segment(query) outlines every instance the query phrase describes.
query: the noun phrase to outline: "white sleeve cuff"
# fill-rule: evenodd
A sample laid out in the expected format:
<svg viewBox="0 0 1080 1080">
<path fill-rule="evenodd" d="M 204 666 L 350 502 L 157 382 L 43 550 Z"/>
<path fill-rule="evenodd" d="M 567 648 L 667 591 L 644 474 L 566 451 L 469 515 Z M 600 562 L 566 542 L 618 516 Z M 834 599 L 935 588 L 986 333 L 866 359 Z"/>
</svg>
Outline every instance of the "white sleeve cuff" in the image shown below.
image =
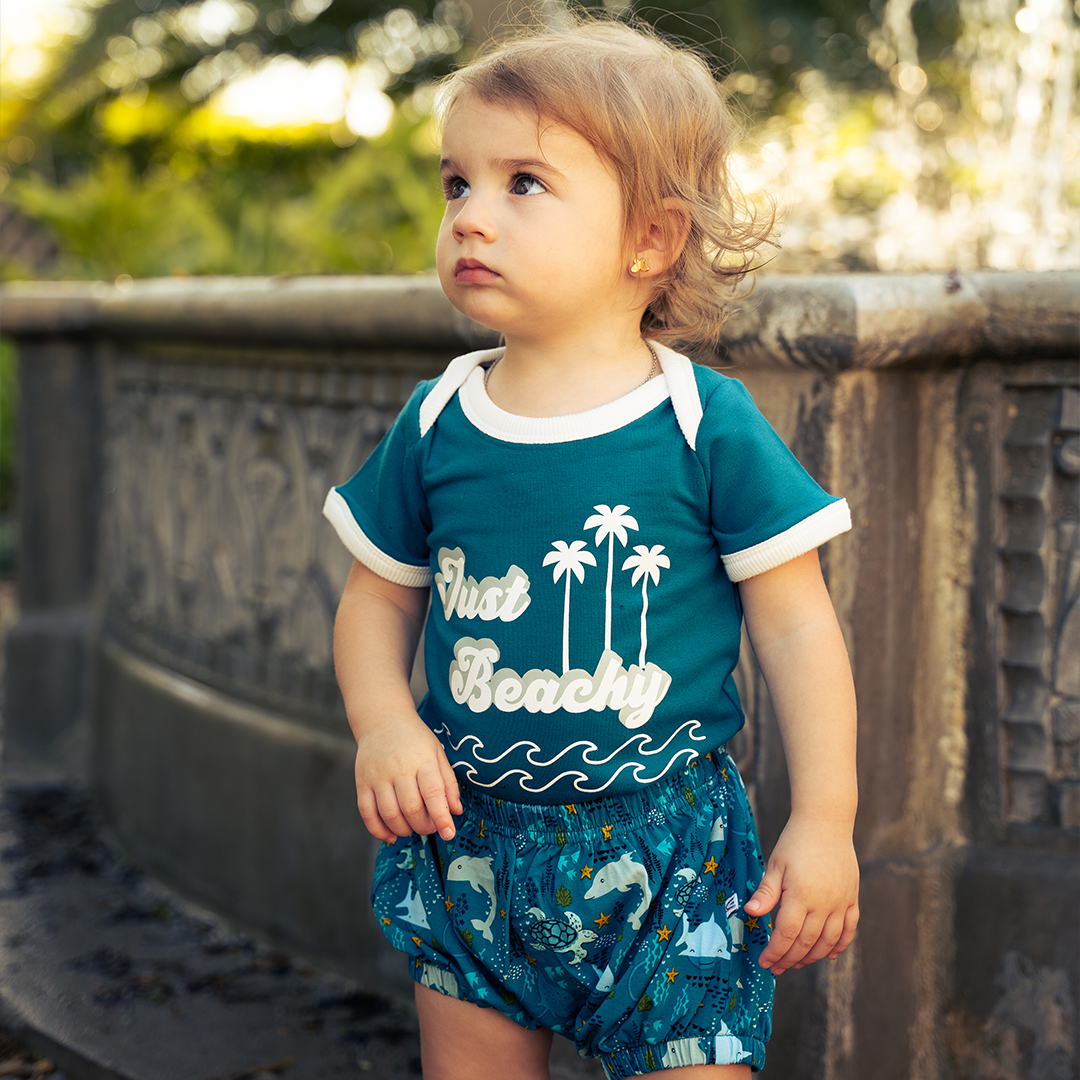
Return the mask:
<svg viewBox="0 0 1080 1080">
<path fill-rule="evenodd" d="M 781 565 L 819 546 L 835 536 L 851 529 L 850 509 L 844 498 L 828 505 L 781 533 L 753 546 L 721 557 L 729 578 L 736 582 L 758 575 Z"/>
<path fill-rule="evenodd" d="M 342 541 L 355 558 L 381 577 L 393 583 L 409 587 L 421 588 L 431 586 L 432 572 L 428 565 L 417 566 L 397 561 L 386 554 L 373 543 L 362 530 L 353 516 L 346 501 L 337 490 L 331 489 L 324 503 L 323 514 L 329 521 Z"/>
</svg>

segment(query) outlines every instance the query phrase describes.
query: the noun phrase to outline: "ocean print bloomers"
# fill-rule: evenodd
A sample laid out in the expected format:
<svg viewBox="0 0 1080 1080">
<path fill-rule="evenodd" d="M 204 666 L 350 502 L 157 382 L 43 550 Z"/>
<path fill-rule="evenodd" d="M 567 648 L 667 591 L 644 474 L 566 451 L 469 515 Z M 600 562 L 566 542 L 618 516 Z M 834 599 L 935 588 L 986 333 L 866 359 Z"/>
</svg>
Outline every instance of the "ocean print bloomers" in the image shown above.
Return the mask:
<svg viewBox="0 0 1080 1080">
<path fill-rule="evenodd" d="M 739 383 L 654 344 L 662 371 L 626 397 L 586 413 L 554 418 L 521 418 L 500 410 L 486 394 L 482 365 L 501 355 L 497 349 L 458 357 L 439 380 L 420 383 L 385 438 L 353 477 L 328 495 L 324 511 L 353 555 L 384 578 L 405 586 L 435 586 L 425 636 L 425 667 L 430 690 L 418 711 L 440 740 L 459 778 L 494 796 L 520 802 L 555 804 L 638 791 L 726 742 L 744 721 L 732 675 L 739 656 L 741 611 L 736 582 L 782 564 L 851 527 L 846 502 L 825 493 L 794 458 Z"/>
</svg>

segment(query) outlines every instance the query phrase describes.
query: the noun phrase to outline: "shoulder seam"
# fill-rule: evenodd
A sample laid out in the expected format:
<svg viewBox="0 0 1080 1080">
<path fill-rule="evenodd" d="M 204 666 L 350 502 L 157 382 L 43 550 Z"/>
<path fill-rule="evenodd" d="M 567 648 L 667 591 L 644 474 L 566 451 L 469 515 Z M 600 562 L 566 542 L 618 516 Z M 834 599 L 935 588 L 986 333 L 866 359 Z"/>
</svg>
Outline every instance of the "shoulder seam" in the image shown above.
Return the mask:
<svg viewBox="0 0 1080 1080">
<path fill-rule="evenodd" d="M 418 417 L 420 439 L 427 434 L 443 410 L 464 383 L 476 366 L 488 359 L 494 359 L 502 354 L 502 348 L 475 351 L 459 356 L 452 360 L 443 373 L 433 384 L 421 403 Z"/>
</svg>

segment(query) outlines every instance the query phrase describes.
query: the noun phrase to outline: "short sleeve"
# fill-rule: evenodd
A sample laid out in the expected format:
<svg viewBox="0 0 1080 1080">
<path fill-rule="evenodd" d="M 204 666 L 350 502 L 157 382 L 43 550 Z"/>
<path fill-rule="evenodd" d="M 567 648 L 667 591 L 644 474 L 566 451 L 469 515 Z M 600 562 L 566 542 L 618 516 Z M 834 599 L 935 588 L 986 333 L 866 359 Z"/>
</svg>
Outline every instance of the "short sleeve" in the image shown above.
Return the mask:
<svg viewBox="0 0 1080 1080">
<path fill-rule="evenodd" d="M 706 403 L 698 438 L 698 454 L 706 471 L 710 492 L 711 524 L 730 580 L 740 581 L 774 568 L 813 549 L 852 526 L 846 500 L 826 493 L 800 464 L 755 405 L 748 391 L 739 381 L 709 373 L 721 381 L 713 387 Z"/>
<path fill-rule="evenodd" d="M 416 448 L 420 440 L 419 417 L 420 405 L 432 384 L 421 381 L 389 430 L 357 472 L 345 483 L 330 490 L 322 510 L 351 554 L 380 576 L 397 584 L 413 587 L 429 586 L 432 578 L 427 537 L 430 530 L 430 522 L 416 459 Z"/>
</svg>

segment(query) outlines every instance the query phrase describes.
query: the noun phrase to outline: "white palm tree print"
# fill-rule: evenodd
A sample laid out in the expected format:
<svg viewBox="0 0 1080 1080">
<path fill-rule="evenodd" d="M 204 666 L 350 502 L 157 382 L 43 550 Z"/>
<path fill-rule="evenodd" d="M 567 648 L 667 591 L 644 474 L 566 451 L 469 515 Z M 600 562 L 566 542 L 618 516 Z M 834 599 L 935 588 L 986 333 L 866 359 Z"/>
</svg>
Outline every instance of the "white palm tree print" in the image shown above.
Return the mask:
<svg viewBox="0 0 1080 1080">
<path fill-rule="evenodd" d="M 604 540 L 608 540 L 608 560 L 606 586 L 605 627 L 605 650 L 611 650 L 611 620 L 613 557 L 613 544 L 616 536 L 624 548 L 628 542 L 627 528 L 638 531 L 639 527 L 635 518 L 627 513 L 628 505 L 620 504 L 612 508 L 605 504 L 593 506 L 597 513 L 590 516 L 584 523 L 584 529 L 597 528 L 595 544 L 599 548 Z"/>
<path fill-rule="evenodd" d="M 647 587 L 650 577 L 654 584 L 659 584 L 660 568 L 670 568 L 670 559 L 663 553 L 664 545 L 656 545 L 650 548 L 643 545 L 635 545 L 633 550 L 638 554 L 628 556 L 622 566 L 622 570 L 633 569 L 631 584 L 635 586 L 640 578 L 642 583 L 641 641 L 639 659 L 639 666 L 644 668 L 647 642 L 647 620 L 648 600 Z"/>
<path fill-rule="evenodd" d="M 561 576 L 565 576 L 566 580 L 564 604 L 563 637 L 563 675 L 570 671 L 569 658 L 569 614 L 571 574 L 577 577 L 579 583 L 584 581 L 584 565 L 597 566 L 596 559 L 591 552 L 584 550 L 586 542 L 578 539 L 568 545 L 565 541 L 558 540 L 551 543 L 555 550 L 548 552 L 543 561 L 544 566 L 554 563 L 553 579 L 556 584 Z"/>
</svg>

